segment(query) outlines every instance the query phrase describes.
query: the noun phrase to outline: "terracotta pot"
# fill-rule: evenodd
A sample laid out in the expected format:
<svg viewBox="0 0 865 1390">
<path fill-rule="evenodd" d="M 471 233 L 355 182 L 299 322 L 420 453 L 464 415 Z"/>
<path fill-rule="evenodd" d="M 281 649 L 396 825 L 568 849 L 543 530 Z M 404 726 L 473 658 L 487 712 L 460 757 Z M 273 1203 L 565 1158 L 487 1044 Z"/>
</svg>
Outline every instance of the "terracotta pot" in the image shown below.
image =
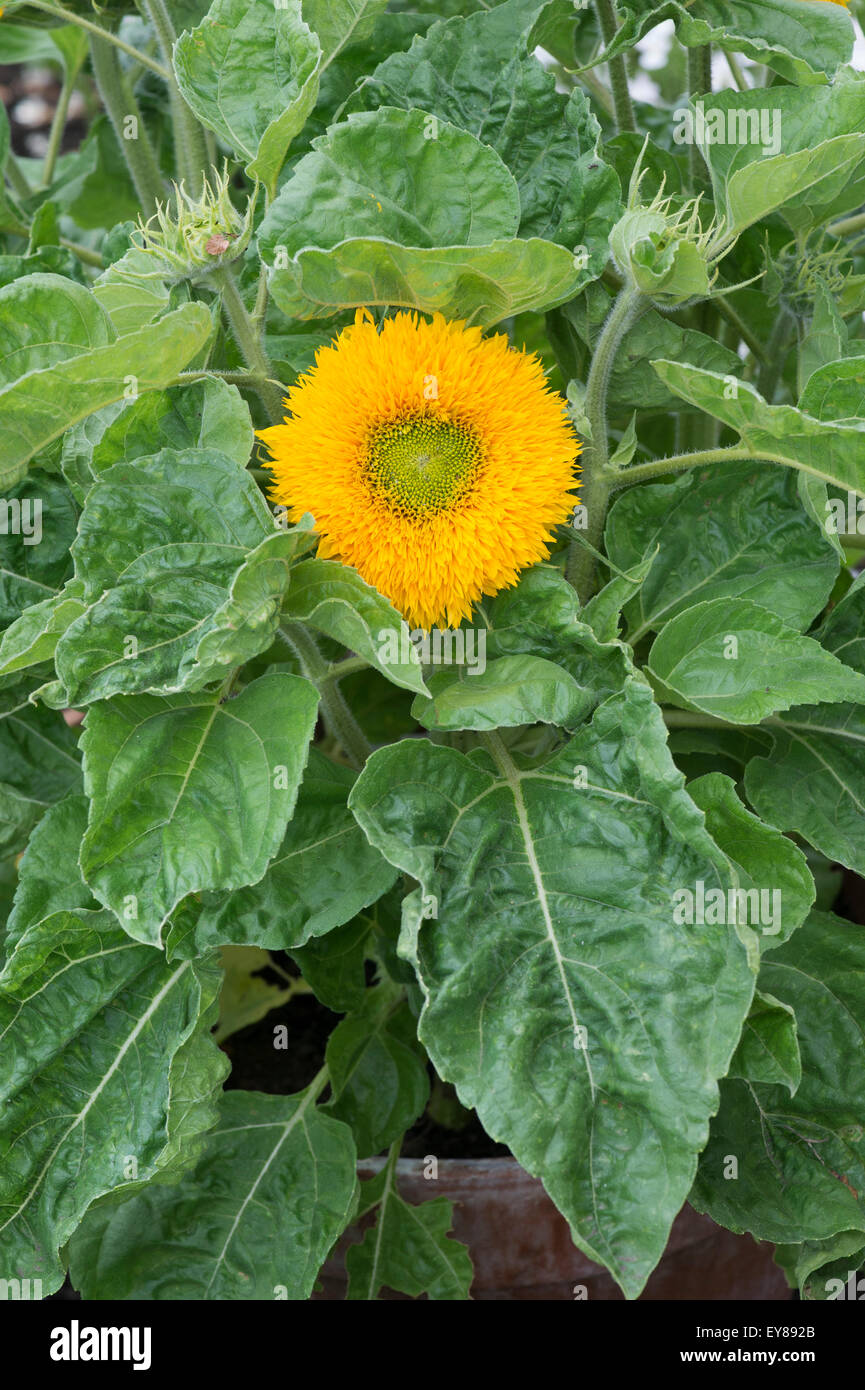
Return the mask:
<svg viewBox="0 0 865 1390">
<path fill-rule="evenodd" d="M 511 1158 L 477 1160 L 440 1160 L 437 1180 L 424 1178 L 424 1159 L 400 1159 L 397 1180 L 404 1199 L 417 1203 L 442 1194 L 454 1201 L 454 1235 L 469 1247 L 475 1268 L 472 1298 L 477 1300 L 556 1301 L 575 1299 L 575 1286 L 583 1285 L 590 1300 L 621 1300 L 623 1296 L 611 1276 L 574 1247 L 567 1224 L 541 1186 Z M 674 1222 L 666 1252 L 640 1298 L 646 1300 L 789 1300 L 792 1296 L 782 1271 L 773 1263 L 771 1246 L 728 1232 L 686 1205 Z M 360 1239 L 363 1224 L 350 1230 L 325 1265 L 316 1299 L 339 1300 L 345 1297 L 344 1255 L 347 1244 Z M 360 1163 L 359 1177 L 369 1178 L 382 1167 L 382 1158 Z M 398 1294 L 383 1292 L 384 1298 L 401 1298 Z"/>
</svg>

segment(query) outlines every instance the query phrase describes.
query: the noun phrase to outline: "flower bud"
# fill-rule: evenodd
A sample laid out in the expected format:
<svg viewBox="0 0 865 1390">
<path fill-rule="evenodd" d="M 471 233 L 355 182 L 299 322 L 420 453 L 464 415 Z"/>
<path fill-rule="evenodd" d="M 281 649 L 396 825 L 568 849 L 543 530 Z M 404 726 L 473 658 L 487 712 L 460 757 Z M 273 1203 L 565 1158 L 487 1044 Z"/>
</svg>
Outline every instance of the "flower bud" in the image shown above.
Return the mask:
<svg viewBox="0 0 865 1390">
<path fill-rule="evenodd" d="M 227 164 L 221 174 L 214 171 L 212 183 L 205 181 L 200 198 L 193 198 L 186 190 L 184 184 L 174 185 L 175 193 L 173 204 L 158 204 L 155 215 L 137 228 L 132 239 L 134 246 L 155 258 L 154 273 L 167 280 L 200 280 L 215 268 L 229 264 L 242 255 L 250 241 L 256 195 L 250 200 L 244 216 L 235 207 L 230 198 Z"/>
</svg>

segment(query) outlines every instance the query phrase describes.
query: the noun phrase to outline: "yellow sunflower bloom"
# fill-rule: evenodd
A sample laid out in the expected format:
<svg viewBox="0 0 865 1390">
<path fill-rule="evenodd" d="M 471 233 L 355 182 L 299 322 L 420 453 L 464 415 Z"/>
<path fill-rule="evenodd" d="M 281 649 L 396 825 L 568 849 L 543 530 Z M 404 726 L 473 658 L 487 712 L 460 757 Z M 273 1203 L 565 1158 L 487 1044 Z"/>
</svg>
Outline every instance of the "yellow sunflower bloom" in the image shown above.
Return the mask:
<svg viewBox="0 0 865 1390">
<path fill-rule="evenodd" d="M 427 629 L 439 624 L 459 625 L 477 599 L 514 584 L 522 569 L 548 556 L 554 527 L 567 519 L 575 505 L 578 442 L 559 396 L 547 386 L 539 359 L 510 347 L 505 336 L 483 337 L 480 329 L 434 315 L 431 323 L 410 312 L 386 319 L 379 332 L 367 310 L 358 310 L 354 323 L 317 354 L 314 367 L 288 392 L 286 422 L 259 433 L 272 455 L 271 501 L 285 505 L 292 521 L 311 511 L 320 537 L 318 555 L 351 564 L 414 625 Z"/>
</svg>

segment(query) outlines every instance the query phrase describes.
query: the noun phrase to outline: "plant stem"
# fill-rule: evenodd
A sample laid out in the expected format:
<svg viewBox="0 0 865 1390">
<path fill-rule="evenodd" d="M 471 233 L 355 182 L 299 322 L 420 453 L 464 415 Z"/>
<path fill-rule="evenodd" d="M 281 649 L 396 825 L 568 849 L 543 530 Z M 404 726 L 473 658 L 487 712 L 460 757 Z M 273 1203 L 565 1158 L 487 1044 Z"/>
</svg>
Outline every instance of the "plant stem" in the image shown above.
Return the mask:
<svg viewBox="0 0 865 1390">
<path fill-rule="evenodd" d="M 42 189 L 48 188 L 52 181 L 65 127 L 69 104 L 80 68 L 76 66 L 74 69 L 65 67 L 63 81 L 52 121 L 47 149 L 44 158 L 41 182 Z"/>
<path fill-rule="evenodd" d="M 633 109 L 629 91 L 626 65 L 624 55 L 620 54 L 609 59 L 607 64 L 618 131 L 635 131 L 635 124 Z M 600 26 L 605 48 L 611 44 L 619 27 L 618 17 L 615 0 L 595 0 Z"/>
<path fill-rule="evenodd" d="M 696 47 L 688 47 L 687 53 L 688 94 L 691 100 L 712 90 L 711 75 L 711 52 L 709 44 Z M 692 182 L 696 182 L 701 176 L 701 156 L 696 140 L 692 139 L 688 149 L 689 159 L 689 168 Z"/>
<path fill-rule="evenodd" d="M 90 248 L 61 236 L 59 240 L 60 244 L 70 250 L 83 262 L 99 269 L 104 269 L 105 263 L 103 256 Z"/>
<path fill-rule="evenodd" d="M 763 364 L 758 377 L 757 386 L 767 403 L 772 404 L 778 382 L 782 374 L 787 354 L 793 322 L 786 310 L 781 309 L 777 316 L 766 347 Z"/>
<path fill-rule="evenodd" d="M 261 343 L 254 322 L 246 308 L 235 279 L 229 267 L 222 267 L 213 271 L 211 277 L 222 293 L 222 303 L 236 341 L 246 364 L 257 381 L 254 387 L 273 423 L 281 423 L 284 417 L 283 391 L 273 380 L 273 368 Z"/>
<path fill-rule="evenodd" d="M 142 0 L 142 8 L 153 25 L 166 66 L 166 80 L 168 87 L 174 134 L 176 161 L 180 175 L 194 196 L 199 196 L 202 190 L 205 170 L 210 164 L 202 127 L 181 93 L 172 65 L 173 48 L 177 37 L 165 0 Z"/>
<path fill-rule="evenodd" d="M 585 486 L 580 499 L 586 508 L 588 519 L 586 539 L 595 549 L 599 549 L 604 527 L 612 480 L 619 471 L 610 469 L 607 434 L 606 401 L 610 375 L 621 340 L 645 306 L 642 294 L 631 286 L 622 290 L 615 300 L 597 343 L 587 381 L 585 408 L 591 434 L 585 453 Z M 593 592 L 595 557 L 575 539 L 571 544 L 567 567 L 567 577 L 577 590 L 581 602 L 585 603 Z"/>
<path fill-rule="evenodd" d="M 162 178 L 148 134 L 134 97 L 125 89 L 117 53 L 102 37 L 91 39 L 91 58 L 96 83 L 128 168 L 144 213 L 149 216 L 165 194 Z M 137 139 L 125 139 L 124 122 L 128 116 L 135 117 Z"/>
<path fill-rule="evenodd" d="M 5 168 L 5 173 L 13 190 L 19 197 L 27 199 L 31 196 L 33 191 L 18 163 L 17 158 L 9 152 Z"/>
<path fill-rule="evenodd" d="M 865 229 L 865 212 L 861 212 L 831 224 L 826 229 L 827 233 L 832 236 L 839 237 Z"/>
<path fill-rule="evenodd" d="M 626 468 L 613 475 L 611 491 L 656 478 L 670 473 L 709 464 L 760 458 L 760 454 L 745 446 L 722 447 L 681 454 Z"/>
<path fill-rule="evenodd" d="M 319 650 L 314 638 L 301 623 L 292 621 L 279 629 L 283 638 L 296 654 L 307 677 L 318 688 L 322 714 L 328 732 L 342 748 L 353 765 L 361 769 L 372 752 L 372 747 L 356 720 L 339 689 L 329 665 Z"/>
<path fill-rule="evenodd" d="M 725 52 L 726 60 L 732 76 L 737 87 L 741 91 L 746 91 L 750 90 L 750 86 L 736 54 L 729 50 Z"/>
<path fill-rule="evenodd" d="M 753 333 L 751 329 L 738 313 L 725 296 L 720 295 L 714 299 L 715 306 L 718 311 L 736 331 L 738 335 L 757 359 L 761 362 L 766 361 L 766 349 Z"/>
<path fill-rule="evenodd" d="M 170 73 L 163 65 L 152 59 L 145 53 L 126 43 L 113 33 L 71 11 L 42 0 L 27 0 L 31 6 L 57 18 L 60 22 L 73 24 L 85 30 L 97 41 L 109 44 L 150 69 L 165 80 L 169 79 Z"/>
</svg>

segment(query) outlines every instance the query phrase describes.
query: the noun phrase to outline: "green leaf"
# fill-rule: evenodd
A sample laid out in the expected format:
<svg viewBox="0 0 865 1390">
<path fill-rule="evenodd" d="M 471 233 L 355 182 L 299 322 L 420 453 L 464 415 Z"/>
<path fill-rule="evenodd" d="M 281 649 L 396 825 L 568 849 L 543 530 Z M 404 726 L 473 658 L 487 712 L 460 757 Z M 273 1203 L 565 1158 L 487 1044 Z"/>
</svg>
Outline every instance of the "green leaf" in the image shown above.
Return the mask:
<svg viewBox="0 0 865 1390">
<path fill-rule="evenodd" d="M 72 581 L 61 593 L 29 606 L 6 630 L 0 640 L 0 678 L 16 673 L 52 660 L 60 637 L 74 620 L 86 611 L 86 606 L 77 595 L 82 590 L 77 581 Z"/>
<path fill-rule="evenodd" d="M 794 1009 L 768 994 L 757 991 L 750 1011 L 744 1025 L 742 1037 L 730 1065 L 728 1076 L 749 1081 L 783 1085 L 794 1095 L 801 1081 L 802 1069 Z"/>
<path fill-rule="evenodd" d="M 0 628 L 7 627 L 29 607 L 51 597 L 64 583 L 71 571 L 69 548 L 76 532 L 78 512 L 70 493 L 62 481 L 39 469 L 9 491 L 0 502 L 0 536 Z"/>
<path fill-rule="evenodd" d="M 862 1122 L 865 1093 L 865 1050 L 863 1046 L 863 982 L 865 978 L 865 937 L 861 928 L 824 913 L 813 913 L 804 927 L 762 963 L 759 988 L 791 1007 L 795 1014 L 802 1062 L 802 1080 L 792 1097 L 785 1085 L 733 1079 L 721 1083 L 722 1100 L 690 1199 L 696 1207 L 733 1231 L 750 1230 L 756 1239 L 786 1242 L 821 1240 L 846 1230 L 865 1230 L 865 1133 Z M 738 1158 L 738 1177 L 729 1177 L 731 1155 Z"/>
<path fill-rule="evenodd" d="M 418 1031 L 441 1077 L 454 1083 L 463 1104 L 476 1109 L 487 1134 L 508 1145 L 526 1171 L 540 1177 L 586 1254 L 607 1266 L 631 1298 L 639 1292 L 664 1249 L 671 1222 L 686 1196 L 717 1100 L 716 1078 L 725 1073 L 751 1000 L 754 979 L 735 928 L 676 925 L 673 897 L 689 883 L 732 884 L 733 878 L 666 752 L 664 724 L 644 681 L 632 676 L 622 693 L 601 704 L 590 724 L 544 765 L 518 767 L 497 743 L 496 761 L 413 739 L 371 755 L 349 801 L 368 836 L 397 867 L 421 881 L 421 891 L 406 904 L 401 953 L 412 956 L 426 997 Z"/>
<path fill-rule="evenodd" d="M 398 1192 L 396 1163 L 390 1162 L 377 1176 L 362 1185 L 361 1208 L 378 1207 L 376 1226 L 365 1232 L 362 1242 L 350 1246 L 346 1254 L 346 1265 L 349 1275 L 348 1300 L 375 1301 L 382 1286 L 417 1298 L 424 1293 L 432 1301 L 461 1301 L 469 1299 L 473 1272 L 471 1257 L 466 1247 L 449 1236 L 453 1223 L 453 1203 L 442 1196 L 416 1205 L 405 1202 Z"/>
<path fill-rule="evenodd" d="M 706 814 L 706 827 L 716 844 L 723 850 L 736 872 L 740 891 L 749 895 L 744 920 L 756 928 L 761 951 L 772 949 L 786 940 L 805 920 L 814 902 L 816 889 L 805 856 L 790 840 L 751 814 L 740 801 L 733 780 L 719 773 L 710 773 L 688 784 L 688 791 L 695 803 Z"/>
<path fill-rule="evenodd" d="M 270 647 L 278 626 L 281 601 L 289 582 L 289 563 L 311 536 L 308 524 L 278 532 L 251 475 L 215 450 L 163 451 L 150 457 L 115 465 L 101 473 L 87 495 L 73 552 L 78 577 L 93 604 L 64 631 L 56 647 L 56 665 L 70 704 L 86 703 L 113 695 L 148 690 L 164 693 L 199 689 Z M 113 516 L 125 516 L 124 529 L 109 539 Z"/>
<path fill-rule="evenodd" d="M 370 846 L 347 807 L 348 794 L 354 782 L 354 774 L 312 748 L 295 809 L 282 841 L 261 880 L 230 894 L 205 893 L 194 937 L 199 953 L 217 944 L 249 944 L 276 950 L 292 950 L 348 922 L 390 888 L 397 875 L 374 847 Z"/>
<path fill-rule="evenodd" d="M 196 1134 L 216 1120 L 211 1098 L 225 1071 L 224 1061 L 206 1035 L 217 979 L 211 966 L 184 963 L 173 969 L 153 949 L 131 942 L 108 912 L 79 914 L 62 911 L 47 918 L 22 935 L 0 978 L 0 1027 L 5 1035 L 0 1087 L 4 1102 L 0 1124 L 0 1151 L 4 1155 L 0 1183 L 0 1267 L 6 1277 L 41 1277 L 46 1294 L 59 1288 L 65 1274 L 58 1254 L 95 1200 L 135 1187 L 165 1171 L 175 1176 L 197 1153 Z M 204 1033 L 193 1052 L 181 1052 L 199 1028 Z M 199 1090 L 191 1095 L 191 1067 Z"/>
<path fill-rule="evenodd" d="M 145 251 L 132 245 L 126 253 L 107 267 L 93 284 L 93 296 L 109 315 L 117 331 L 122 334 L 130 334 L 144 327 L 163 315 L 169 309 L 171 296 L 169 289 L 158 271 L 154 271 L 154 259 Z"/>
<path fill-rule="evenodd" d="M 49 917 L 62 912 L 76 914 L 99 912 L 100 905 L 84 882 L 79 865 L 79 851 L 87 827 L 88 801 L 83 795 L 71 793 L 48 809 L 32 833 L 19 865 L 18 880 L 12 908 L 7 921 L 5 944 L 7 951 L 26 933 Z"/>
<path fill-rule="evenodd" d="M 61 465 L 66 480 L 81 503 L 94 480 L 114 464 L 151 456 L 163 448 L 178 450 L 196 448 L 217 450 L 245 468 L 249 461 L 255 442 L 249 409 L 238 390 L 218 378 L 210 377 L 185 385 L 148 393 L 131 402 L 125 400 L 105 407 L 70 429 L 63 438 Z"/>
<path fill-rule="evenodd" d="M 189 303 L 145 328 L 86 351 L 79 343 L 77 354 L 45 364 L 46 350 L 22 340 L 22 351 L 9 353 L 21 375 L 0 390 L 0 489 L 12 486 L 23 474 L 30 459 L 69 428 L 95 410 L 134 392 L 140 393 L 169 385 L 210 337 L 211 317 L 203 304 Z M 56 291 L 46 288 L 46 313 L 50 314 Z M 6 288 L 15 291 L 20 281 Z"/>
<path fill-rule="evenodd" d="M 727 379 L 715 373 L 670 361 L 655 361 L 652 365 L 672 392 L 728 425 L 736 431 L 755 459 L 765 459 L 801 470 L 819 480 L 865 495 L 865 420 L 840 424 L 820 421 L 791 405 L 769 405 L 748 382 L 739 382 L 733 391 Z"/>
<path fill-rule="evenodd" d="M 343 926 L 335 928 L 322 937 L 312 938 L 303 948 L 292 948 L 291 955 L 319 1001 L 334 1012 L 345 1013 L 361 1006 L 366 990 L 365 968 L 366 949 L 371 927 L 371 918 L 363 913 Z"/>
<path fill-rule="evenodd" d="M 221 1117 L 202 1160 L 189 1176 L 172 1188 L 150 1187 L 115 1211 L 94 1211 L 72 1244 L 70 1267 L 73 1283 L 87 1299 L 109 1297 L 113 1300 L 304 1300 L 310 1297 L 319 1267 L 353 1215 L 357 1194 L 354 1143 L 347 1127 L 315 1107 L 315 1086 L 290 1097 L 233 1091 L 222 1096 Z M 195 1228 L 196 1238 L 178 1245 L 177 1231 Z"/>
<path fill-rule="evenodd" d="M 607 260 L 609 230 L 621 214 L 619 178 L 599 153 L 600 127 L 581 88 L 566 95 L 557 90 L 555 79 L 529 51 L 527 42 L 537 16 L 546 6 L 545 0 L 508 0 L 485 12 L 435 25 L 427 35 L 417 37 L 408 51 L 389 55 L 361 84 L 348 104 L 348 110 L 371 110 L 382 107 L 418 108 L 467 131 L 498 152 L 517 180 L 521 205 L 520 236 L 540 236 L 573 249 L 584 246 L 592 274 L 600 274 Z"/>
<path fill-rule="evenodd" d="M 814 292 L 814 305 L 810 323 L 805 328 L 799 347 L 798 377 L 801 382 L 808 383 L 814 372 L 839 359 L 845 357 L 848 340 L 848 331 L 833 297 L 823 281 L 817 280 Z M 821 416 L 817 418 L 843 418 L 839 416 Z M 800 398 L 799 407 L 805 409 Z"/>
<path fill-rule="evenodd" d="M 849 1231 L 840 1233 L 822 1241 L 808 1241 L 793 1245 L 777 1246 L 774 1258 L 784 1269 L 791 1284 L 798 1287 L 802 1300 L 821 1301 L 861 1297 L 856 1273 L 861 1268 L 865 1254 L 865 1236 L 862 1231 Z"/>
<path fill-rule="evenodd" d="M 426 690 L 419 659 L 409 639 L 409 629 L 393 605 L 351 568 L 336 561 L 309 559 L 293 569 L 290 589 L 283 606 L 285 617 L 307 623 L 362 657 L 397 686 L 424 694 Z"/>
<path fill-rule="evenodd" d="M 326 1111 L 350 1126 L 360 1158 L 376 1155 L 401 1136 L 423 1112 L 430 1094 L 425 1054 L 417 1039 L 417 1026 L 401 987 L 386 980 L 365 992 L 363 1004 L 338 1024 L 327 1040 L 326 1062 L 333 1094 Z"/>
<path fill-rule="evenodd" d="M 483 669 L 479 666 L 470 669 L 466 675 L 443 670 L 435 672 L 429 680 L 430 696 L 419 696 L 412 705 L 413 716 L 427 728 L 445 730 L 467 729 L 488 730 L 543 722 L 570 728 L 575 728 L 597 703 L 596 691 L 582 686 L 563 668 L 541 657 L 511 656 L 492 661 Z"/>
<path fill-rule="evenodd" d="M 29 687 L 23 683 L 4 687 L 0 693 L 0 836 L 0 848 L 15 851 L 23 847 L 31 830 L 47 808 L 79 786 L 81 775 L 77 732 L 67 727 L 57 712 L 29 702 Z"/>
<path fill-rule="evenodd" d="M 860 704 L 800 706 L 774 719 L 769 728 L 774 744 L 769 756 L 753 758 L 746 769 L 745 786 L 749 801 L 760 816 L 779 829 L 800 834 L 829 858 L 865 874 L 865 840 L 862 817 L 865 812 L 865 708 Z"/>
<path fill-rule="evenodd" d="M 486 325 L 530 307 L 549 306 L 571 297 L 588 277 L 569 251 L 541 239 L 516 240 L 520 211 L 517 184 L 499 156 L 468 133 L 417 110 L 382 109 L 353 115 L 314 142 L 314 151 L 301 160 L 264 217 L 258 237 L 264 261 L 275 267 L 270 282 L 275 301 L 289 318 L 320 318 L 354 305 L 393 304 L 468 318 Z"/>
<path fill-rule="evenodd" d="M 581 614 L 579 600 L 572 585 L 553 566 L 539 565 L 523 573 L 517 585 L 499 593 L 493 600 L 485 599 L 476 606 L 486 628 L 486 654 L 488 660 L 522 655 L 546 659 L 567 671 L 581 687 L 593 691 L 595 703 L 620 689 L 631 666 L 626 649 L 616 640 L 600 640 Z"/>
<path fill-rule="evenodd" d="M 322 51 L 323 65 L 327 66 L 337 60 L 345 48 L 367 41 L 372 35 L 376 22 L 386 8 L 388 0 L 303 0 L 303 14 L 306 21 L 318 37 Z"/>
<path fill-rule="evenodd" d="M 318 40 L 302 19 L 300 0 L 285 0 L 277 6 L 270 0 L 215 0 L 199 27 L 180 36 L 173 51 L 174 69 L 181 92 L 199 120 L 221 137 L 246 163 L 246 174 L 263 182 L 273 195 L 277 177 L 291 142 L 303 127 L 316 101 L 321 50 Z"/>
<path fill-rule="evenodd" d="M 808 627 L 827 602 L 839 570 L 840 557 L 803 508 L 798 496 L 795 475 L 773 466 L 743 462 L 718 468 L 694 470 L 669 482 L 628 489 L 612 506 L 605 530 L 606 552 L 615 564 L 627 570 L 657 549 L 657 554 L 636 598 L 626 609 L 632 644 L 649 631 L 660 631 L 666 622 L 695 603 L 724 598 L 745 598 L 773 612 L 788 625 L 800 630 Z"/>
<path fill-rule="evenodd" d="M 822 421 L 852 421 L 865 418 L 865 356 L 851 356 L 840 360 L 830 360 L 816 367 L 807 379 L 807 383 L 799 401 L 800 410 Z"/>
<path fill-rule="evenodd" d="M 865 701 L 865 677 L 849 669 L 815 640 L 798 634 L 766 609 L 745 599 L 715 599 L 690 607 L 668 622 L 652 646 L 647 669 L 679 703 L 735 723 L 757 724 L 766 716 L 805 701 L 828 702 Z"/>
<path fill-rule="evenodd" d="M 82 744 L 85 762 L 85 787 L 92 802 L 89 827 L 81 849 L 81 870 L 97 898 L 115 911 L 132 937 L 157 944 L 170 912 L 186 894 L 207 889 L 232 889 L 259 881 L 280 844 L 294 805 L 317 713 L 317 693 L 307 681 L 290 674 L 265 675 L 223 704 L 216 695 L 124 696 L 95 705 L 89 712 Z"/>
<path fill-rule="evenodd" d="M 38 273 L 0 288 L 0 389 L 4 389 L 26 374 L 43 371 L 83 353 L 95 351 L 113 342 L 116 334 L 106 314 L 85 287 L 53 274 Z"/>
<path fill-rule="evenodd" d="M 824 83 L 840 64 L 850 61 L 854 36 L 849 18 L 840 7 L 824 11 L 803 10 L 799 0 L 694 0 L 690 3 L 651 4 L 641 0 L 623 0 L 620 9 L 624 21 L 612 42 L 604 47 L 604 55 L 619 52 L 636 44 L 647 32 L 668 18 L 675 22 L 677 39 L 687 47 L 700 47 L 713 43 L 724 49 L 742 53 L 785 77 L 788 81 L 810 87 Z"/>
<path fill-rule="evenodd" d="M 778 210 L 795 229 L 803 231 L 861 203 L 865 176 L 865 133 L 862 128 L 865 94 L 862 75 L 847 69 L 841 81 L 818 88 L 785 86 L 713 93 L 705 114 L 705 125 L 695 122 L 695 136 L 709 167 L 717 210 L 725 219 L 724 235 L 729 237 Z M 724 139 L 719 139 L 712 122 L 718 123 Z"/>
</svg>

